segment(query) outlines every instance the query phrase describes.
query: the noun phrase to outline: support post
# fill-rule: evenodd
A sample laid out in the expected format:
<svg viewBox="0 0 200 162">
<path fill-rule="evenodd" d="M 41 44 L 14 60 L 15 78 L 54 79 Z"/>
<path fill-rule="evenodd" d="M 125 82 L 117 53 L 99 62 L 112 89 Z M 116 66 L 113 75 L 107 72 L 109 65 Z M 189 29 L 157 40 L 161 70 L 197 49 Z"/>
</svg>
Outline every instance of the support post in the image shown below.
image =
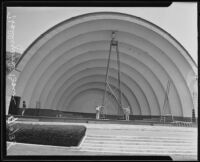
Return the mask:
<svg viewBox="0 0 200 162">
<path fill-rule="evenodd" d="M 110 43 L 109 54 L 107 64 L 106 70 L 105 85 L 103 98 L 102 102 L 102 106 L 105 110 L 106 94 L 108 89 L 107 88 L 108 85 L 111 92 L 115 97 L 117 100 L 118 106 L 118 115 L 121 115 L 120 111 L 122 108 L 122 103 L 121 98 L 122 100 L 121 85 L 120 68 L 120 59 L 118 45 L 118 41 L 115 40 L 116 33 L 114 30 L 112 33 L 112 39 Z M 112 51 L 112 47 L 116 47 L 117 59 L 118 76 L 118 98 L 116 98 L 116 97 L 113 91 L 112 92 L 112 88 L 109 86 L 108 79 L 108 75 L 110 64 L 111 55 Z M 105 118 L 105 114 L 101 114 L 104 116 Z"/>
</svg>

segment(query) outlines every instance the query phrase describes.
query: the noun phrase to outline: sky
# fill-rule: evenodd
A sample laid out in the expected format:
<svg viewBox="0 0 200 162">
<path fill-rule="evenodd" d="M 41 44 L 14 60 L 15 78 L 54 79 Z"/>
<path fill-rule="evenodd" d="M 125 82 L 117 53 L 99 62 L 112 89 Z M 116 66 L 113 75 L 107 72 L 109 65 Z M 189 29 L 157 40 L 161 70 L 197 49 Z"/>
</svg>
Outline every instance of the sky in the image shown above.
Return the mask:
<svg viewBox="0 0 200 162">
<path fill-rule="evenodd" d="M 8 7 L 7 12 L 14 25 L 14 28 L 10 28 L 12 23 L 7 23 L 7 37 L 6 50 L 11 51 L 12 44 L 16 47 L 16 51 L 22 53 L 26 50 L 31 43 L 43 33 L 55 25 L 65 20 L 75 16 L 88 13 L 105 11 L 112 12 L 119 12 L 128 14 L 143 18 L 155 24 L 163 29 L 172 35 L 189 53 L 197 64 L 197 2 L 188 3 L 190 2 L 174 2 L 171 6 L 167 7 Z M 8 31 L 14 35 L 8 39 Z M 13 41 L 11 42 L 11 38 Z"/>
</svg>

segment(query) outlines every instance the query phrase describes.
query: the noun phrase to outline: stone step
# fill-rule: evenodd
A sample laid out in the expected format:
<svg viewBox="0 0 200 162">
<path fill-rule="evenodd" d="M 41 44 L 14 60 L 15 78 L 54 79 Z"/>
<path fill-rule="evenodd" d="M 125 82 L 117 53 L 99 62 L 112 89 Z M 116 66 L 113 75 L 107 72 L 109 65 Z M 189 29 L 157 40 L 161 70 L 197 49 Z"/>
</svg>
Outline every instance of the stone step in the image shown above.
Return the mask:
<svg viewBox="0 0 200 162">
<path fill-rule="evenodd" d="M 173 145 L 173 144 L 178 145 L 195 145 L 195 147 L 197 143 L 194 141 L 180 141 L 182 142 L 178 141 L 164 141 L 160 140 L 160 141 L 144 139 L 138 139 L 140 140 L 136 139 L 137 140 L 130 139 L 132 140 L 128 139 L 130 140 L 124 139 L 117 139 L 119 140 L 111 139 L 104 139 L 88 138 L 86 137 L 84 142 L 91 142 L 106 143 L 124 143 L 128 144 L 135 143 L 140 143 L 155 144 L 153 143 L 158 144 L 160 144 Z"/>
<path fill-rule="evenodd" d="M 153 136 L 155 137 L 143 136 L 127 136 L 121 135 L 123 136 L 118 136 L 102 135 L 92 135 L 90 134 L 85 136 L 88 138 L 94 138 L 99 139 L 97 138 L 106 139 L 116 139 L 114 140 L 121 139 L 148 139 L 163 140 L 178 140 L 176 141 L 189 140 L 194 141 L 196 139 L 197 141 L 197 136 L 196 138 L 192 137 L 186 137 L 188 138 L 182 137 L 157 137 Z"/>
<path fill-rule="evenodd" d="M 84 147 L 79 150 L 86 151 L 102 152 L 119 153 L 135 154 L 140 155 L 140 154 L 145 155 L 151 155 L 149 154 L 154 155 L 191 155 L 195 156 L 198 154 L 192 150 L 171 150 L 173 151 L 169 150 L 152 149 L 136 148 L 132 148 L 131 150 L 127 149 L 116 148 L 112 147 L 114 148 L 102 148 L 87 146 L 88 147 Z"/>
<path fill-rule="evenodd" d="M 18 121 L 25 121 L 28 122 L 26 121 L 33 122 L 39 122 L 39 119 L 29 118 L 18 118 L 17 122 Z"/>
<path fill-rule="evenodd" d="M 160 139 L 146 139 L 148 138 L 144 139 L 136 139 L 138 138 L 132 139 L 126 139 L 120 138 L 116 139 L 102 138 L 90 137 L 86 137 L 85 141 L 86 140 L 95 141 L 109 141 L 107 142 L 112 141 L 122 141 L 122 142 L 124 141 L 129 142 L 133 142 L 138 141 L 139 143 L 139 141 L 143 142 L 141 141 L 148 142 L 158 142 L 165 143 L 163 142 L 172 143 L 186 143 L 190 144 L 195 143 L 197 142 L 194 140 L 179 140 L 173 139 L 175 140 L 167 139 L 164 140 Z"/>
<path fill-rule="evenodd" d="M 130 138 L 135 138 L 133 139 L 137 138 L 144 139 L 146 138 L 151 139 L 163 139 L 163 140 L 167 139 L 171 139 L 174 140 L 172 139 L 183 140 L 196 140 L 198 139 L 197 135 L 185 136 L 181 135 L 183 136 L 178 135 L 174 136 L 176 135 L 171 136 L 167 135 L 162 135 L 158 136 L 157 134 L 153 136 L 154 135 L 151 135 L 145 134 L 145 137 L 144 134 L 144 133 L 136 133 L 132 134 L 128 134 L 128 136 L 125 134 L 121 134 L 115 135 L 115 134 L 113 135 L 109 134 L 107 135 L 103 134 L 99 134 L 96 136 L 97 135 L 86 134 L 86 136 L 91 137 L 108 138 L 112 139 L 115 138 L 113 139 L 125 138 L 123 139 Z"/>
<path fill-rule="evenodd" d="M 108 125 L 104 124 L 91 124 L 86 126 L 88 126 L 88 128 L 95 129 L 107 128 L 110 129 L 124 129 L 124 130 L 128 129 L 128 130 L 132 129 L 136 130 L 140 131 L 139 130 L 151 131 L 155 131 L 159 130 L 158 131 L 162 130 L 163 131 L 167 131 L 169 130 L 171 132 L 190 132 L 197 131 L 197 128 L 189 127 L 184 127 L 186 128 L 180 127 L 169 127 L 167 126 L 165 127 L 162 125 L 151 126 L 147 125 L 123 125 L 107 124 Z"/>
<path fill-rule="evenodd" d="M 113 136 L 111 135 L 91 134 L 87 132 L 86 136 L 83 143 L 81 145 L 81 150 L 84 151 L 94 152 L 109 153 L 127 154 L 146 155 L 174 155 L 181 156 L 185 155 L 192 156 L 196 156 L 197 154 L 197 137 L 194 138 L 194 135 L 189 137 L 181 136 L 174 136 L 168 137 L 167 134 L 163 137 L 159 137 L 141 136 L 133 136 L 119 135 Z"/>
<path fill-rule="evenodd" d="M 105 135 L 104 133 L 106 133 L 106 135 L 112 135 L 110 134 L 113 133 L 120 133 L 121 136 L 123 133 L 125 137 L 126 134 L 130 134 L 134 136 L 135 135 L 141 134 L 142 137 L 142 133 L 144 135 L 152 136 L 156 136 L 160 135 L 164 137 L 169 137 L 167 136 L 176 137 L 184 137 L 197 136 L 197 131 L 188 131 L 190 132 L 182 131 L 173 131 L 171 132 L 167 130 L 166 131 L 162 131 L 156 130 L 157 131 L 149 130 L 139 130 L 131 129 L 129 130 L 125 129 L 127 130 L 122 130 L 122 132 L 118 132 L 120 131 L 120 129 L 108 130 L 105 132 L 104 130 L 100 129 L 89 129 L 87 130 L 88 134 L 92 134 L 103 135 L 101 136 Z"/>
<path fill-rule="evenodd" d="M 143 146 L 139 146 L 123 147 L 121 145 L 121 148 L 118 144 L 118 146 L 111 145 L 107 146 L 103 145 L 104 146 L 100 145 L 101 146 L 97 145 L 95 146 L 93 145 L 84 145 L 80 148 L 84 149 L 87 148 L 92 148 L 100 150 L 104 150 L 105 149 L 113 151 L 116 150 L 126 151 L 139 150 L 145 151 L 149 152 L 149 150 L 153 150 L 157 152 L 163 151 L 168 152 L 184 152 L 188 153 L 189 152 L 193 153 L 197 153 L 197 149 L 188 148 L 182 149 L 181 147 L 181 149 L 177 147 L 174 148 L 170 147 L 164 147 L 148 146 L 149 147 Z"/>
<path fill-rule="evenodd" d="M 83 146 L 88 144 L 95 145 L 104 145 L 102 146 L 109 145 L 117 145 L 115 146 L 119 145 L 124 147 L 128 147 L 133 145 L 133 146 L 137 145 L 138 146 L 147 146 L 149 145 L 154 146 L 169 147 L 179 147 L 192 148 L 197 149 L 197 146 L 193 144 L 192 146 L 192 144 L 188 144 L 182 143 L 184 144 L 180 143 L 182 144 L 177 143 L 179 144 L 175 143 L 163 143 L 151 142 L 153 143 L 147 142 L 139 142 L 137 141 L 129 143 L 128 142 L 120 141 L 122 142 L 114 141 L 107 142 L 101 141 L 102 142 L 98 141 L 87 141 L 87 140 L 81 145 Z"/>
<path fill-rule="evenodd" d="M 146 127 L 140 126 L 142 127 L 133 127 L 129 129 L 124 127 L 123 131 L 121 131 L 122 127 L 111 130 L 103 130 L 106 128 L 96 129 L 97 128 L 87 130 L 85 139 L 80 148 L 81 151 L 96 152 L 106 154 L 110 154 L 114 153 L 124 155 L 122 154 L 133 155 L 157 155 L 190 156 L 197 157 L 197 129 L 192 128 L 182 129 L 179 128 L 175 129 L 167 127 L 166 128 L 162 127 L 154 127 L 148 126 L 150 127 Z"/>
<path fill-rule="evenodd" d="M 107 135 L 105 136 L 114 136 L 112 135 L 121 136 L 126 136 L 128 133 L 128 136 L 145 136 L 143 135 L 150 137 L 173 137 L 188 138 L 197 137 L 197 132 L 189 132 L 191 133 L 185 132 L 172 133 L 170 132 L 159 132 L 143 131 L 127 130 L 123 130 L 123 132 L 119 132 L 119 130 L 113 130 L 105 132 L 101 130 L 92 130 L 94 131 L 87 130 L 87 135 L 92 135 L 103 136 Z M 111 134 L 111 133 L 115 133 L 115 134 Z M 119 133 L 121 134 L 116 134 L 118 133 Z"/>
<path fill-rule="evenodd" d="M 121 148 L 114 148 L 110 149 L 112 148 L 94 147 L 88 146 L 80 149 L 83 149 L 81 150 L 90 149 L 96 150 L 99 151 L 97 150 L 102 151 L 109 151 L 113 152 L 114 151 L 129 152 L 131 153 L 132 152 L 144 152 L 159 153 L 173 153 L 171 154 L 176 153 L 178 153 L 183 155 L 188 154 L 196 154 L 198 153 L 192 150 L 172 150 L 162 149 L 150 148 L 146 149 L 142 148 L 135 148 L 127 149 L 123 148 L 125 149 Z"/>
</svg>

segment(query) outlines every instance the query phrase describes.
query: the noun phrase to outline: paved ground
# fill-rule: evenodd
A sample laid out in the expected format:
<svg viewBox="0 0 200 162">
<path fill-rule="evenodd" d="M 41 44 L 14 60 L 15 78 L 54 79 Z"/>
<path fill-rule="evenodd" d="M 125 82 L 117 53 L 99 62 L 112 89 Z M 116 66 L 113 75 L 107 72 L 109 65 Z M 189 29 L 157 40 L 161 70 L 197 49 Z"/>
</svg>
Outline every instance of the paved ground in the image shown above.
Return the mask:
<svg viewBox="0 0 200 162">
<path fill-rule="evenodd" d="M 115 156 L 120 155 L 169 155 L 175 160 L 197 160 L 197 128 L 183 127 L 152 126 L 148 125 L 132 125 L 108 124 L 76 123 L 44 122 L 40 122 L 38 123 L 42 124 L 79 125 L 85 125 L 87 128 L 86 135 L 83 139 L 79 147 L 69 147 L 47 146 L 43 145 L 23 144 L 19 143 L 13 144 L 7 141 L 7 155 L 72 155 L 76 156 L 81 155 L 111 155 Z M 29 121 L 34 124 L 39 122 L 33 122 Z"/>
</svg>

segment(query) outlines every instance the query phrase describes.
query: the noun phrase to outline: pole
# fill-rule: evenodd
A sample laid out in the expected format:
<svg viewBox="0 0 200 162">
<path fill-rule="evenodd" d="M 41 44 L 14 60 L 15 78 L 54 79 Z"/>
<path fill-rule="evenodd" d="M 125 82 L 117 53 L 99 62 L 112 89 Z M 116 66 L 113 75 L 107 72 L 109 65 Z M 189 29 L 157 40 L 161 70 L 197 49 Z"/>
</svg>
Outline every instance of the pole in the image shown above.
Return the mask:
<svg viewBox="0 0 200 162">
<path fill-rule="evenodd" d="M 122 102 L 121 104 L 122 100 L 121 102 L 122 97 L 121 88 L 121 84 L 120 69 L 120 59 L 118 47 L 118 41 L 116 45 L 117 57 L 118 71 L 118 83 L 119 97 L 119 102 L 121 106 Z M 120 110 L 123 108 L 119 106 L 118 113 L 120 116 Z"/>
<path fill-rule="evenodd" d="M 105 99 L 107 88 L 108 72 L 110 63 L 111 51 L 112 45 L 112 41 L 110 44 L 109 54 L 108 59 L 106 72 L 105 83 L 104 94 L 102 104 L 102 106 L 105 106 Z"/>
<path fill-rule="evenodd" d="M 116 99 L 118 104 L 118 115 L 120 115 L 120 111 L 122 108 L 122 100 L 121 102 L 122 98 L 121 85 L 120 68 L 120 59 L 118 45 L 118 41 L 115 40 L 116 31 L 115 33 L 113 30 L 112 35 L 112 39 L 110 43 L 109 55 L 108 58 L 106 71 L 105 84 L 104 93 L 102 101 L 102 106 L 105 107 L 105 102 L 106 98 L 107 88 L 109 86 L 109 88 Z M 117 59 L 118 76 L 118 99 L 113 92 L 111 87 L 109 85 L 108 80 L 108 75 L 110 63 L 111 54 L 112 50 L 112 46 L 115 46 L 116 47 Z"/>
<path fill-rule="evenodd" d="M 171 83 L 169 79 L 167 83 L 167 88 L 166 89 L 164 102 L 162 112 L 162 116 L 164 116 L 164 119 L 166 118 L 165 117 L 164 114 L 165 116 L 165 112 L 166 104 L 170 105 L 169 104 L 168 96 L 170 87 L 171 84 L 169 83 Z M 165 120 L 164 120 L 164 121 L 165 124 Z"/>
</svg>

